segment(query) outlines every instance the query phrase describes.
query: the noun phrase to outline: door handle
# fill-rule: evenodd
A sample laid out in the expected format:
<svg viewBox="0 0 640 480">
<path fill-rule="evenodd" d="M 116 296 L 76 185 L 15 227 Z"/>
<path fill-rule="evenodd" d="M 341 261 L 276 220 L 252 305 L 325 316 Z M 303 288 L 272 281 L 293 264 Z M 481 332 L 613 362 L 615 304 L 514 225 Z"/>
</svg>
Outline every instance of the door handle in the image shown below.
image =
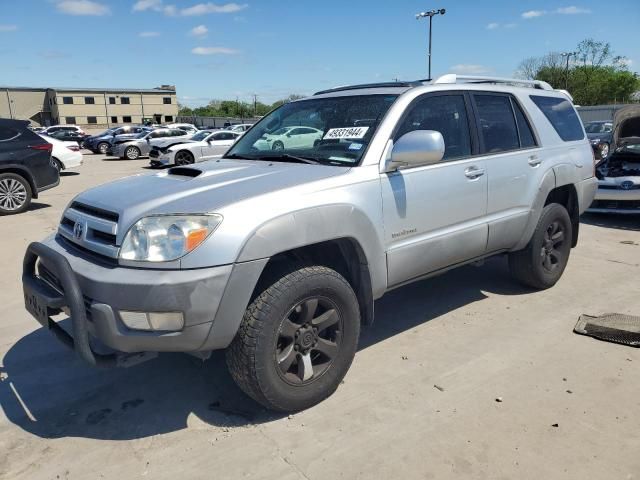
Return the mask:
<svg viewBox="0 0 640 480">
<path fill-rule="evenodd" d="M 470 179 L 474 179 L 478 178 L 483 175 L 484 175 L 485 171 L 486 170 L 475 167 L 468 167 L 464 172 L 466 177 Z"/>
<path fill-rule="evenodd" d="M 532 167 L 536 167 L 540 165 L 542 161 L 537 155 L 530 155 L 528 159 L 528 164 Z"/>
</svg>

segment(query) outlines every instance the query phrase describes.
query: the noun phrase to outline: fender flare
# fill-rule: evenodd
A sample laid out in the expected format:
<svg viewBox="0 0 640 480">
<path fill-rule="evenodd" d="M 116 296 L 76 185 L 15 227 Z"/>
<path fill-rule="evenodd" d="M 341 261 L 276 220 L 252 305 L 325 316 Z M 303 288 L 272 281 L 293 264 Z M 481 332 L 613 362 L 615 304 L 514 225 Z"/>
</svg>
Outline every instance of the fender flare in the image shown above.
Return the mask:
<svg viewBox="0 0 640 480">
<path fill-rule="evenodd" d="M 556 186 L 556 179 L 555 168 L 547 170 L 538 187 L 538 191 L 529 214 L 529 218 L 520 239 L 516 245 L 511 251 L 517 251 L 523 249 L 527 245 L 533 234 L 545 204 L 545 202 L 549 194 Z"/>
</svg>

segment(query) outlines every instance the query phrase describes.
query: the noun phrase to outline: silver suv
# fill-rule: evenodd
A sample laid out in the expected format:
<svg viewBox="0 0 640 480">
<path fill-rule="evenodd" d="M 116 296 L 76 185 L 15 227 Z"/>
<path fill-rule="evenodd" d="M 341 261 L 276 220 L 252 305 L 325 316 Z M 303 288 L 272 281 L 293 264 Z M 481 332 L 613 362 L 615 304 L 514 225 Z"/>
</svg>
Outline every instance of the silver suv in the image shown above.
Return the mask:
<svg viewBox="0 0 640 480">
<path fill-rule="evenodd" d="M 271 410 L 296 411 L 318 403 L 336 390 L 355 356 L 361 326 L 374 321 L 374 301 L 393 288 L 490 256 L 507 253 L 511 272 L 517 281 L 539 290 L 557 283 L 578 240 L 579 216 L 593 200 L 596 188 L 591 147 L 568 95 L 541 82 L 448 75 L 434 81 L 362 85 L 332 89 L 284 105 L 264 117 L 231 147 L 221 159 L 123 179 L 79 194 L 65 210 L 57 233 L 28 247 L 23 278 L 26 308 L 42 325 L 54 331 L 92 365 L 123 365 L 151 356 L 145 352 L 182 351 L 205 357 L 214 349 L 226 349 L 227 364 L 235 381 L 247 394 Z M 318 129 L 322 135 L 273 150 L 256 148 L 266 136 L 288 126 Z M 63 310 L 71 317 L 72 333 L 67 333 L 50 317 Z"/>
</svg>

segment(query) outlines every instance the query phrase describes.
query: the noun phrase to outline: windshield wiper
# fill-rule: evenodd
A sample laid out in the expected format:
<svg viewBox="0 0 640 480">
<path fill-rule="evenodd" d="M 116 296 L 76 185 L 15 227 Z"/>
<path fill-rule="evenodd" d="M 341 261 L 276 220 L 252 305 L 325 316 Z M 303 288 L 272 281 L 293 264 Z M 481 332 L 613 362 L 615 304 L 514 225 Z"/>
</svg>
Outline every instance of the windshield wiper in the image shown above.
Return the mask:
<svg viewBox="0 0 640 480">
<path fill-rule="evenodd" d="M 252 157 L 245 156 L 234 153 L 224 156 L 223 158 L 228 159 L 232 159 L 251 160 L 256 160 L 256 158 Z"/>
<path fill-rule="evenodd" d="M 232 159 L 252 160 L 267 161 L 285 161 L 283 162 L 290 161 L 308 164 L 321 164 L 316 159 L 288 154 L 264 155 L 242 155 L 234 153 L 226 156 L 223 158 Z"/>
</svg>

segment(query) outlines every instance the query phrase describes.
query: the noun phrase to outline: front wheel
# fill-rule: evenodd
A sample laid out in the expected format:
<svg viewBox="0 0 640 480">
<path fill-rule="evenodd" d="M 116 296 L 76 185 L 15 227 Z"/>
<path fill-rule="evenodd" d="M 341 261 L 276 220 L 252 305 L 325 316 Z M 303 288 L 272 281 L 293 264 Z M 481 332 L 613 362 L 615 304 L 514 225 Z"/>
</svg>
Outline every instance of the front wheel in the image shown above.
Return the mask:
<svg viewBox="0 0 640 480">
<path fill-rule="evenodd" d="M 178 165 L 186 165 L 193 164 L 194 162 L 194 157 L 192 153 L 188 151 L 184 150 L 180 150 L 182 151 L 178 151 L 175 155 L 175 164 Z"/>
<path fill-rule="evenodd" d="M 136 147 L 134 146 L 130 146 L 125 149 L 125 157 L 129 160 L 136 160 L 141 154 L 140 150 Z"/>
<path fill-rule="evenodd" d="M 272 150 L 282 150 L 284 149 L 284 145 L 282 141 L 275 141 L 272 146 Z"/>
<path fill-rule="evenodd" d="M 245 393 L 267 408 L 284 412 L 298 411 L 313 406 L 331 395 L 337 388 L 351 365 L 357 348 L 360 326 L 360 313 L 357 299 L 349 283 L 338 272 L 323 266 L 312 266 L 292 270 L 279 275 L 277 279 L 263 290 L 247 308 L 241 326 L 226 353 L 227 365 L 234 380 Z"/>
<path fill-rule="evenodd" d="M 105 154 L 106 154 L 109 149 L 109 144 L 105 142 L 102 142 L 98 144 L 96 153 Z"/>
<path fill-rule="evenodd" d="M 556 203 L 545 205 L 532 237 L 526 247 L 522 250 L 509 254 L 509 265 L 512 276 L 525 285 L 538 289 L 546 289 L 552 287 L 561 277 L 568 262 L 571 249 L 572 237 L 572 226 L 570 217 L 564 206 Z"/>
</svg>

